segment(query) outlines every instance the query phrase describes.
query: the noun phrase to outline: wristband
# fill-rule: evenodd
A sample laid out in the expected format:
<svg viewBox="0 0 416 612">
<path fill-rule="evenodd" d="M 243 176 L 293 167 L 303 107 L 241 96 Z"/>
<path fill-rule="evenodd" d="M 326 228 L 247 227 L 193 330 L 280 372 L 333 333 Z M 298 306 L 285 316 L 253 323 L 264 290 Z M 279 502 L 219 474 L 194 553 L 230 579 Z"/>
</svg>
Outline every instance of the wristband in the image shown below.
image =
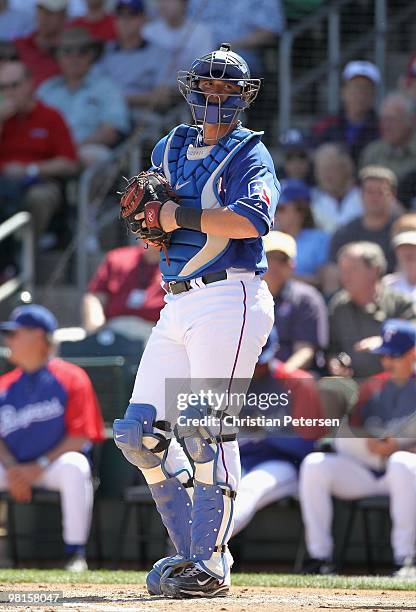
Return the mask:
<svg viewBox="0 0 416 612">
<path fill-rule="evenodd" d="M 199 231 L 201 231 L 201 224 L 202 210 L 198 209 L 190 208 L 182 206 L 178 206 L 175 211 L 175 220 L 179 227 Z"/>
</svg>

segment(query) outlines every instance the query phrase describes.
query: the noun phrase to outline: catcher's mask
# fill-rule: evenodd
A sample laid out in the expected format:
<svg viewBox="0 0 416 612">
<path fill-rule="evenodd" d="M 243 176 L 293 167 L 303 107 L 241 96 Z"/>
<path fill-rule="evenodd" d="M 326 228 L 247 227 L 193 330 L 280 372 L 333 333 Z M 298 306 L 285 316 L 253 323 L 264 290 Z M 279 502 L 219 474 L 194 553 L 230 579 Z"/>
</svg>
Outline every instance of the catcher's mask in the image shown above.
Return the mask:
<svg viewBox="0 0 416 612">
<path fill-rule="evenodd" d="M 204 123 L 222 125 L 235 123 L 240 112 L 249 107 L 255 99 L 260 88 L 261 80 L 250 78 L 250 69 L 243 58 L 231 50 L 231 46 L 227 43 L 223 43 L 219 49 L 195 60 L 188 71 L 179 71 L 177 79 L 180 91 L 190 107 L 196 125 L 203 125 Z M 227 94 L 227 98 L 222 104 L 222 96 L 215 94 L 204 94 L 199 87 L 199 81 L 208 79 L 220 80 L 239 86 L 240 92 Z"/>
</svg>

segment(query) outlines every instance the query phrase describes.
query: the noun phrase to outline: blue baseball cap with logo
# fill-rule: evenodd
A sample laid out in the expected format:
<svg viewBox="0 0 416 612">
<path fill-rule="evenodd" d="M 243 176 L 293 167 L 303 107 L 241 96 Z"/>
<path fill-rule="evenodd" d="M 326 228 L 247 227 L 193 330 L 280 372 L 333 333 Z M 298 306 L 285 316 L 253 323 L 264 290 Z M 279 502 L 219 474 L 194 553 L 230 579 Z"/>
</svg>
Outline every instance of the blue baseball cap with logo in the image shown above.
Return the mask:
<svg viewBox="0 0 416 612">
<path fill-rule="evenodd" d="M 143 0 L 118 0 L 116 7 L 116 13 L 122 9 L 128 9 L 132 13 L 145 13 L 145 5 Z"/>
<path fill-rule="evenodd" d="M 279 199 L 279 204 L 285 204 L 299 200 L 304 200 L 309 201 L 311 196 L 310 189 L 308 185 L 304 181 L 297 179 L 287 179 L 282 181 L 281 186 L 281 193 Z"/>
<path fill-rule="evenodd" d="M 56 330 L 58 325 L 55 316 L 46 308 L 40 305 L 34 304 L 29 304 L 16 307 L 12 312 L 8 321 L 0 322 L 0 331 L 12 331 L 23 328 L 36 329 L 41 329 L 48 333 L 52 333 Z"/>
<path fill-rule="evenodd" d="M 400 357 L 412 349 L 416 347 L 416 325 L 411 323 L 412 322 L 396 319 L 389 319 L 383 324 L 381 333 L 382 343 L 379 347 L 372 350 L 371 353 L 389 356 L 395 358 Z"/>
</svg>

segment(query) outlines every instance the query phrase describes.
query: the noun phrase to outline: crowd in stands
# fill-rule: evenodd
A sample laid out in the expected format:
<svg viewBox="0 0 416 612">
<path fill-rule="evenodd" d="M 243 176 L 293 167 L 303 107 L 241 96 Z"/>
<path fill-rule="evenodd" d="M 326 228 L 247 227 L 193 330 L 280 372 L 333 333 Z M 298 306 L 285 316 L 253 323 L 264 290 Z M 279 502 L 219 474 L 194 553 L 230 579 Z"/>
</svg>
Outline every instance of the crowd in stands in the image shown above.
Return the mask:
<svg viewBox="0 0 416 612">
<path fill-rule="evenodd" d="M 379 101 L 380 73 L 376 65 L 362 58 L 348 62 L 342 69 L 341 112 L 315 119 L 308 129 L 291 128 L 274 143 L 281 189 L 274 230 L 264 239 L 269 268 L 265 278 L 275 302 L 275 328 L 260 358 L 251 388 L 274 393 L 290 385 L 296 396 L 291 411 L 311 418 L 328 412 L 320 382 L 330 376 L 355 382 L 358 400 L 350 408 L 349 421 L 367 433 L 362 438 L 340 434 L 331 453 L 317 451 L 322 432 L 295 430 L 287 442 L 279 435 L 241 442 L 244 476 L 237 500 L 235 534 L 244 528 L 259 509 L 283 497 L 299 492 L 310 562 L 308 572 L 327 573 L 333 571 L 333 543 L 331 538 L 332 496 L 348 500 L 370 495 L 390 495 L 391 503 L 394 561 L 399 569 L 416 563 L 416 431 L 394 434 L 393 415 L 406 419 L 416 406 L 416 55 L 411 55 L 406 74 L 397 79 L 397 88 Z M 262 75 L 264 47 L 275 47 L 283 28 L 320 7 L 323 0 L 115 0 L 111 4 L 101 0 L 0 0 L 0 223 L 21 209 L 31 210 L 37 240 L 46 232 L 53 216 L 65 206 L 64 182 L 95 162 L 106 159 L 148 112 L 163 114 L 180 100 L 174 77 L 176 71 L 226 40 L 247 59 L 255 75 Z M 156 249 L 119 245 L 105 255 L 82 300 L 82 325 L 89 335 L 108 328 L 128 337 L 146 339 L 164 304 Z M 30 499 L 29 487 L 36 479 L 49 486 L 36 461 L 46 450 L 41 448 L 28 457 L 0 431 L 12 455 L 0 445 L 0 461 L 11 474 L 10 486 L 17 499 Z M 33 367 L 17 356 L 19 338 L 30 328 L 15 312 L 5 329 L 14 361 L 21 369 L 0 383 L 0 391 L 9 395 Z M 77 536 L 63 523 L 68 552 L 83 557 L 88 519 L 88 497 Z M 30 312 L 42 334 L 37 338 L 40 354 L 38 365 L 49 355 L 47 315 Z M 0 247 L 2 279 L 7 278 L 14 251 L 7 244 Z M 57 384 L 67 376 L 62 365 L 51 360 L 47 375 Z M 75 430 L 81 441 L 101 439 L 100 425 L 89 435 L 81 423 Z M 34 462 L 39 469 L 19 474 L 20 461 Z M 371 429 L 376 421 L 383 424 L 382 434 Z M 60 461 L 65 475 L 64 460 L 51 451 L 53 460 Z M 69 436 L 75 436 L 67 420 Z M 96 405 L 92 394 L 88 404 Z"/>
</svg>

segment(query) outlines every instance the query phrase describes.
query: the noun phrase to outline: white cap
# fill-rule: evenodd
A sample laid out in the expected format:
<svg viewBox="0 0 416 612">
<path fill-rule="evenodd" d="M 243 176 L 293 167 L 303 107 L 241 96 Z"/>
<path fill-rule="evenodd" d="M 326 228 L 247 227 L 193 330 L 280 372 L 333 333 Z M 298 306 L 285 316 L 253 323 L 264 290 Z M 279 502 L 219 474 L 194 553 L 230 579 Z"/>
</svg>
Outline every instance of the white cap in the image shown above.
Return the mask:
<svg viewBox="0 0 416 612">
<path fill-rule="evenodd" d="M 380 72 L 377 66 L 371 62 L 365 61 L 350 61 L 344 68 L 342 76 L 344 80 L 350 80 L 353 78 L 358 76 L 365 77 L 372 81 L 376 85 L 380 83 L 381 79 Z"/>
<path fill-rule="evenodd" d="M 291 235 L 278 231 L 271 231 L 263 238 L 265 251 L 267 253 L 275 251 L 279 251 L 285 254 L 291 259 L 295 259 L 297 254 L 297 248 L 295 239 Z"/>
<path fill-rule="evenodd" d="M 392 240 L 393 246 L 396 247 L 407 244 L 408 245 L 416 245 L 416 230 L 411 230 L 407 231 L 401 232 L 394 236 Z"/>
<path fill-rule="evenodd" d="M 41 7 L 53 12 L 56 12 L 66 10 L 68 6 L 68 0 L 37 0 L 36 3 L 37 7 Z"/>
</svg>

